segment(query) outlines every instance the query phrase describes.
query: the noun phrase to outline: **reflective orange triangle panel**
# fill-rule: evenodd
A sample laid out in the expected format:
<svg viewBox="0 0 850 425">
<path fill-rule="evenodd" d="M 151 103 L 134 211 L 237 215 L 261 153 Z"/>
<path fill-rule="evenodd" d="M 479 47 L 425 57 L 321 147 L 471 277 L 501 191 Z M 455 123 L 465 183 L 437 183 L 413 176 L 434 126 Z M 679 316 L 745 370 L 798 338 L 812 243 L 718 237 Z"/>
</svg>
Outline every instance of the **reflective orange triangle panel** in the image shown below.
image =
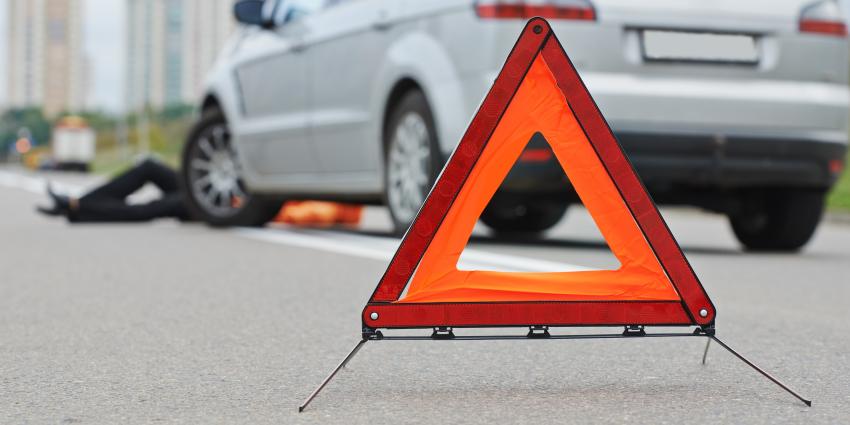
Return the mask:
<svg viewBox="0 0 850 425">
<path fill-rule="evenodd" d="M 681 300 L 674 287 L 651 248 L 577 119 L 544 58 L 538 54 L 519 88 L 421 260 L 409 285 L 407 294 L 396 303 L 491 302 L 519 301 L 572 301 Z M 491 198 L 501 184 L 531 138 L 539 131 L 549 143 L 573 186 L 621 265 L 617 270 L 541 273 L 522 273 L 458 270 L 457 262 L 469 239 L 475 224 Z"/>
</svg>

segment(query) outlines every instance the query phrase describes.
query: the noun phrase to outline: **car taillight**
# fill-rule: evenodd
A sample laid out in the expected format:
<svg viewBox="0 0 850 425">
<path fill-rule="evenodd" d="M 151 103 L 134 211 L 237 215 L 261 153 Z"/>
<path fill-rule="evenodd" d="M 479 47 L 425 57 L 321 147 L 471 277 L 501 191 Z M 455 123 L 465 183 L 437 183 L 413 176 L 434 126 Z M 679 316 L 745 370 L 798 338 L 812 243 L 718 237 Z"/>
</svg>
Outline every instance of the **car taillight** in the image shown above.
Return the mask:
<svg viewBox="0 0 850 425">
<path fill-rule="evenodd" d="M 799 28 L 800 32 L 811 33 L 844 37 L 848 34 L 846 24 L 843 19 L 840 8 L 835 0 L 823 0 L 809 5 L 804 8 L 800 15 Z"/>
<path fill-rule="evenodd" d="M 545 147 L 547 148 L 528 148 L 523 151 L 519 159 L 520 162 L 529 163 L 535 163 L 546 162 L 554 158 L 554 154 L 551 148 Z"/>
<path fill-rule="evenodd" d="M 590 0 L 538 0 L 534 1 L 512 0 L 481 0 L 476 3 L 476 10 L 479 17 L 489 19 L 529 19 L 533 17 L 542 17 L 548 19 L 584 20 L 591 21 L 596 20 L 596 12 Z"/>
<path fill-rule="evenodd" d="M 844 162 L 841 160 L 837 159 L 833 159 L 828 162 L 828 168 L 831 174 L 835 176 L 838 176 L 843 171 L 844 167 Z"/>
</svg>

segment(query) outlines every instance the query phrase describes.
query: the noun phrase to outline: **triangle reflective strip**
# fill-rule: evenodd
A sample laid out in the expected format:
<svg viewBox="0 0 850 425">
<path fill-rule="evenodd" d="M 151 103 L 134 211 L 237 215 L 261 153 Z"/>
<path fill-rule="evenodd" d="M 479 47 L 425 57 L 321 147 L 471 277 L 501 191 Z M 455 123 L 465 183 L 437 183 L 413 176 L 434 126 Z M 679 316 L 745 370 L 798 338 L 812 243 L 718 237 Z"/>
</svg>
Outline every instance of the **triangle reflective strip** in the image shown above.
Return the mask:
<svg viewBox="0 0 850 425">
<path fill-rule="evenodd" d="M 540 18 L 529 22 L 473 121 L 444 169 L 363 312 L 364 328 L 401 328 L 447 326 L 598 325 L 706 325 L 712 323 L 716 312 L 708 297 L 548 24 Z M 476 221 L 531 137 L 538 131 L 546 138 L 622 267 L 618 270 L 554 273 L 510 273 L 456 270 L 457 260 L 466 244 Z M 409 283 L 408 295 L 400 297 Z"/>
</svg>

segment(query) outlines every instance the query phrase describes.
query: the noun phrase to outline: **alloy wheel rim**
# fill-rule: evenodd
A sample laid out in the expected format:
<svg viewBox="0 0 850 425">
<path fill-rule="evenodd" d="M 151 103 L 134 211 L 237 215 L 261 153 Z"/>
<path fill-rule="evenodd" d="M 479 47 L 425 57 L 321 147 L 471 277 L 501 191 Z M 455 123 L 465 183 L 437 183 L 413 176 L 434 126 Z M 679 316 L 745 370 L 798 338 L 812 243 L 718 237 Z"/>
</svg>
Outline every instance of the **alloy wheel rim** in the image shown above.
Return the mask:
<svg viewBox="0 0 850 425">
<path fill-rule="evenodd" d="M 241 169 L 237 160 L 235 151 L 230 142 L 230 135 L 225 125 L 220 124 L 211 127 L 201 133 L 197 142 L 191 152 L 191 157 L 188 164 L 192 196 L 206 212 L 218 217 L 229 217 L 235 215 L 249 199 L 241 177 Z"/>
<path fill-rule="evenodd" d="M 410 223 L 418 212 L 430 188 L 430 168 L 431 160 L 430 137 L 428 129 L 424 119 L 419 113 L 409 112 L 402 117 L 392 134 L 388 159 L 388 202 L 396 219 L 403 223 Z"/>
</svg>

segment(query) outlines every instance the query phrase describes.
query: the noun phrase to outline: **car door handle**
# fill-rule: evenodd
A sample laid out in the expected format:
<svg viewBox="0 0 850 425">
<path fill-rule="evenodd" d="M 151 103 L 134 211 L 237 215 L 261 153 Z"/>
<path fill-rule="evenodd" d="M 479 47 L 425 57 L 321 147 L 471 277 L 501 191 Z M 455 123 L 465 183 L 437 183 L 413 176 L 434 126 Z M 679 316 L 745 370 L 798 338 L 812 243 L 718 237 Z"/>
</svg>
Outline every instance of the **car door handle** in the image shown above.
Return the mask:
<svg viewBox="0 0 850 425">
<path fill-rule="evenodd" d="M 306 43 L 302 41 L 300 41 L 292 44 L 290 50 L 295 53 L 300 53 L 305 51 L 308 47 Z"/>
<path fill-rule="evenodd" d="M 382 19 L 373 23 L 373 28 L 376 30 L 381 31 L 385 31 L 389 29 L 393 26 L 392 22 L 386 19 Z"/>
<path fill-rule="evenodd" d="M 372 25 L 375 30 L 381 31 L 385 31 L 391 28 L 393 24 L 391 20 L 389 19 L 387 11 L 383 10 L 378 13 L 376 21 Z"/>
</svg>

